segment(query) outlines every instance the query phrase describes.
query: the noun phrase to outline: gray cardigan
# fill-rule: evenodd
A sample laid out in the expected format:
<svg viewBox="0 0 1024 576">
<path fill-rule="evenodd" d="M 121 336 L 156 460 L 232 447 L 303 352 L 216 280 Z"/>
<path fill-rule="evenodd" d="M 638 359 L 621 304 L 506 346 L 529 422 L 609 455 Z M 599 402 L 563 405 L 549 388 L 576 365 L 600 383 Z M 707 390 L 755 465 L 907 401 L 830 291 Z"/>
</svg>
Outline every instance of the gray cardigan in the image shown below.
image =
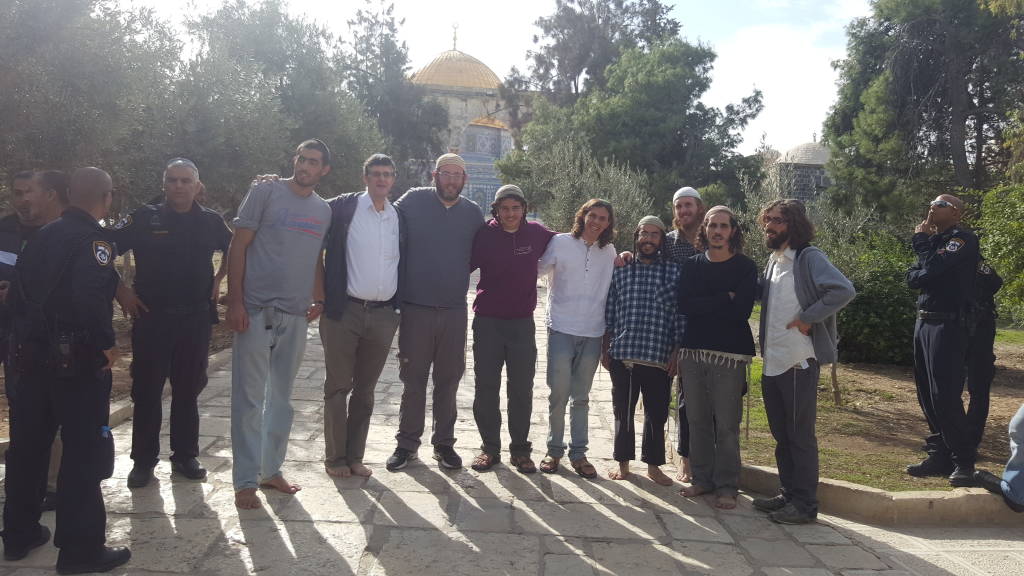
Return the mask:
<svg viewBox="0 0 1024 576">
<path fill-rule="evenodd" d="M 824 252 L 812 245 L 797 251 L 793 267 L 796 296 L 802 311 L 799 315 L 800 320 L 812 325 L 811 336 L 816 359 L 822 365 L 837 361 L 837 345 L 838 341 L 836 314 L 852 300 L 856 293 L 852 284 L 828 259 Z M 766 324 L 770 310 L 768 309 L 770 281 L 774 265 L 770 259 L 765 268 L 761 297 L 762 308 L 758 338 L 761 350 L 764 356 Z"/>
</svg>

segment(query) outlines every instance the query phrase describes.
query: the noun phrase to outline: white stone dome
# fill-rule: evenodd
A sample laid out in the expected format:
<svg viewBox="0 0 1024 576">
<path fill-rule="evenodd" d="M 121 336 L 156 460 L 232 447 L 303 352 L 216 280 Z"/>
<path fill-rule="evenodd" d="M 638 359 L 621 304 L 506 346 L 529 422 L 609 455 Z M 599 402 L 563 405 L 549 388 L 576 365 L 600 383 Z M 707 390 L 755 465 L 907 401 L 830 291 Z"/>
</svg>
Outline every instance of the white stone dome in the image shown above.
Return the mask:
<svg viewBox="0 0 1024 576">
<path fill-rule="evenodd" d="M 788 150 L 779 158 L 778 162 L 786 164 L 798 164 L 823 166 L 827 164 L 830 158 L 830 151 L 828 147 L 819 142 L 808 142 L 796 146 Z"/>
</svg>

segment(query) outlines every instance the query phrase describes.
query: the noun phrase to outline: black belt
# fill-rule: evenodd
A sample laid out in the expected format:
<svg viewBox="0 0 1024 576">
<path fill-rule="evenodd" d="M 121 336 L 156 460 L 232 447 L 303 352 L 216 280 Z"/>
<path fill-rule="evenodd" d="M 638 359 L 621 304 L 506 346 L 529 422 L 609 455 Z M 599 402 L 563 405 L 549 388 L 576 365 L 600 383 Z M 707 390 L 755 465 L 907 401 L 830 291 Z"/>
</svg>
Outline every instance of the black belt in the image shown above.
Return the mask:
<svg viewBox="0 0 1024 576">
<path fill-rule="evenodd" d="M 954 320 L 958 319 L 957 313 L 928 311 L 924 310 L 918 310 L 917 315 L 918 318 L 924 320 Z"/>
<path fill-rule="evenodd" d="M 371 301 L 365 300 L 352 296 L 347 296 L 348 300 L 364 308 L 377 308 L 386 306 L 390 305 L 390 301 Z"/>
</svg>

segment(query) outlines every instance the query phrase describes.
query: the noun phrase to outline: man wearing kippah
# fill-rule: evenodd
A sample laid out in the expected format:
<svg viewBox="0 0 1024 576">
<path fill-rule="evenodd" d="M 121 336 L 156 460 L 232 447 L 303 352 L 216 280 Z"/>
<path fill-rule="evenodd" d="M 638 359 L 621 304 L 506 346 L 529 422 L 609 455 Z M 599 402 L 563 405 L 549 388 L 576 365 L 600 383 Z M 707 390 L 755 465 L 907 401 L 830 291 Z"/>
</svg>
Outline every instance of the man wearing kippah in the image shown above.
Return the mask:
<svg viewBox="0 0 1024 576">
<path fill-rule="evenodd" d="M 528 439 L 532 410 L 536 352 L 535 330 L 533 315 L 537 300 L 537 264 L 555 233 L 540 224 L 526 221 L 527 202 L 521 189 L 514 185 L 505 185 L 498 189 L 491 207 L 492 219 L 476 233 L 470 269 L 481 269 L 474 302 L 473 343 L 475 380 L 474 415 L 482 441 L 481 452 L 471 465 L 474 470 L 487 471 L 500 461 L 500 439 L 501 417 L 499 397 L 502 367 L 506 368 L 507 378 L 508 418 L 510 463 L 521 473 L 534 473 L 536 467 L 530 456 L 531 444 Z"/>
<path fill-rule="evenodd" d="M 697 189 L 687 186 L 679 189 L 673 194 L 673 230 L 667 234 L 663 251 L 667 258 L 681 265 L 687 259 L 697 253 L 698 236 L 706 209 Z M 676 479 L 682 482 L 689 482 L 691 478 L 689 456 L 689 426 L 687 417 L 686 406 L 680 374 L 679 380 L 677 403 L 678 416 L 677 427 L 678 433 L 676 450 L 682 462 L 677 473 Z"/>
<path fill-rule="evenodd" d="M 433 436 L 434 457 L 444 469 L 460 469 L 463 462 L 455 450 L 456 393 L 465 368 L 465 347 L 467 320 L 466 295 L 469 286 L 470 262 L 473 239 L 484 222 L 480 206 L 460 194 L 467 180 L 465 161 L 457 154 L 447 153 L 437 159 L 433 176 L 435 187 L 412 188 L 394 203 L 407 226 L 407 250 L 404 256 L 400 291 L 403 300 L 399 336 L 400 377 L 404 387 L 401 404 L 397 447 L 385 465 L 388 471 L 397 471 L 416 459 L 425 425 L 426 392 L 429 375 L 433 374 Z"/>
<path fill-rule="evenodd" d="M 601 363 L 611 374 L 613 408 L 615 423 L 613 457 L 619 465 L 607 473 L 612 480 L 623 480 L 629 477 L 629 462 L 635 458 L 635 407 L 642 392 L 644 399 L 644 421 L 641 460 L 648 465 L 647 476 L 660 485 L 667 486 L 673 482 L 659 467 L 665 463 L 664 425 L 667 420 L 670 401 L 670 377 L 675 373 L 678 354 L 677 299 L 680 265 L 662 257 L 665 233 L 665 224 L 657 216 L 647 216 L 640 220 L 634 235 L 635 259 L 614 271 L 605 309 L 606 332 L 603 339 Z"/>
</svg>

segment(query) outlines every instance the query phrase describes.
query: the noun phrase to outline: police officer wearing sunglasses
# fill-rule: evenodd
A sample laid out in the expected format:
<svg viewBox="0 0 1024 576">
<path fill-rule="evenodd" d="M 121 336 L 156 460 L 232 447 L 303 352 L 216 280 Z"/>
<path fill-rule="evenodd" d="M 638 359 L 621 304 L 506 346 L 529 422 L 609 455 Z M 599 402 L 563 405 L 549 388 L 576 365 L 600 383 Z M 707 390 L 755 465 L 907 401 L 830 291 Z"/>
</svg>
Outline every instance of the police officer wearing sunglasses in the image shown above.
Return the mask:
<svg viewBox="0 0 1024 576">
<path fill-rule="evenodd" d="M 976 235 L 960 226 L 964 203 L 954 195 L 942 194 L 931 202 L 926 219 L 915 228 L 912 245 L 918 260 L 908 269 L 907 280 L 909 286 L 920 291 L 914 337 L 915 377 L 918 396 L 930 433 L 926 440 L 927 459 L 906 468 L 907 473 L 913 476 L 948 476 L 952 486 L 969 486 L 974 484 L 976 452 L 977 446 L 961 399 L 969 330 L 974 321 L 971 311 L 971 302 L 979 259 L 979 245 Z"/>
</svg>

